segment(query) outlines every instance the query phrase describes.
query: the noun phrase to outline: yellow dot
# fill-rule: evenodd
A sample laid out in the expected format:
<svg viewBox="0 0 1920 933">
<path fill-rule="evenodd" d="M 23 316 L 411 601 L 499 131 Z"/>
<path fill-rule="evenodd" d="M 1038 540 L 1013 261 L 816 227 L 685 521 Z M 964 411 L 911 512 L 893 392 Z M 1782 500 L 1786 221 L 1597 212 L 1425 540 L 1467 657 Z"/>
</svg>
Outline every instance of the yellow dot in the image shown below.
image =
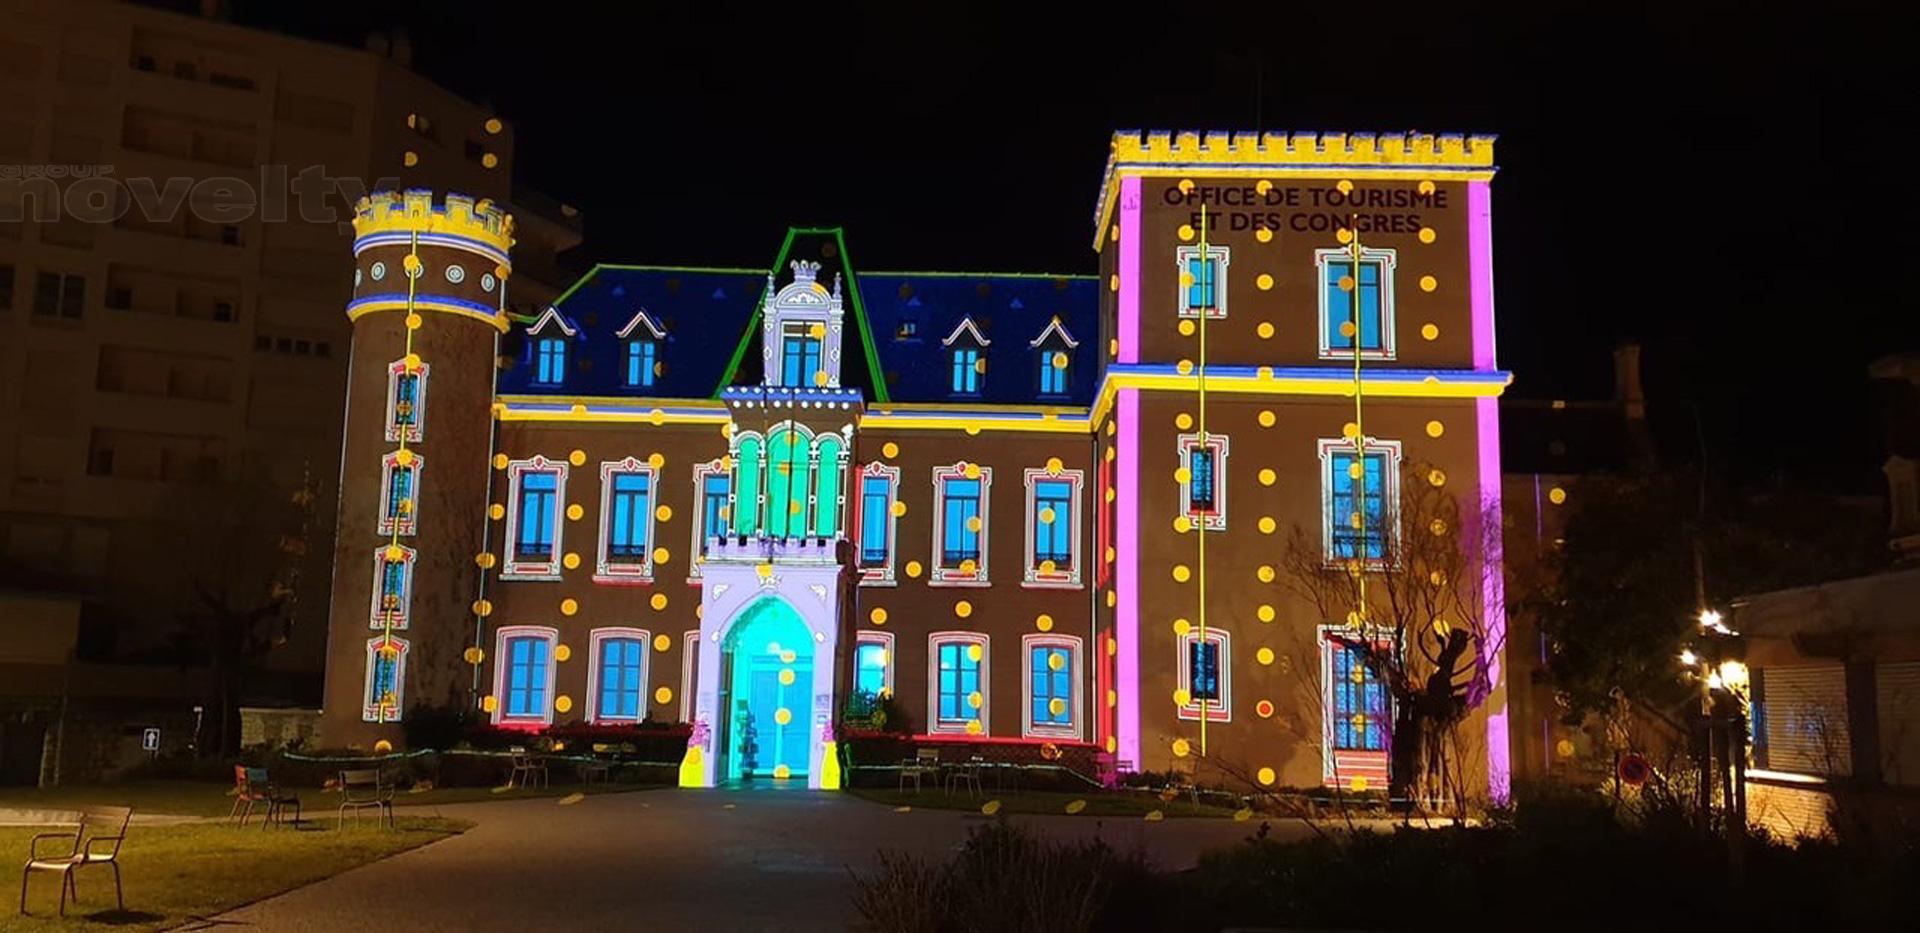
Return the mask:
<svg viewBox="0 0 1920 933">
<path fill-rule="evenodd" d="M 1441 470 L 1437 469 L 1432 469 L 1428 475 L 1428 480 L 1431 485 L 1437 488 L 1445 485 L 1447 478 L 1445 473 Z"/>
<path fill-rule="evenodd" d="M 1172 625 L 1172 628 L 1177 637 L 1185 637 L 1191 630 L 1191 624 L 1188 619 L 1181 618 L 1175 620 Z"/>
<path fill-rule="evenodd" d="M 898 456 L 899 452 L 899 447 L 897 443 L 889 441 L 882 445 L 882 452 L 883 456 L 890 459 Z"/>
<path fill-rule="evenodd" d="M 563 694 L 555 697 L 554 706 L 555 711 L 563 714 L 569 712 L 573 705 L 570 697 Z"/>
<path fill-rule="evenodd" d="M 1118 292 L 1120 283 L 1118 274 L 1112 274 L 1109 278 L 1109 291 Z"/>
<path fill-rule="evenodd" d="M 417 165 L 419 161 L 419 157 L 417 152 L 410 150 L 403 152 L 403 165 L 406 167 L 413 167 Z"/>
<path fill-rule="evenodd" d="M 1427 195 L 1433 194 L 1436 190 L 1436 186 L 1434 182 L 1430 180 L 1423 180 L 1418 184 L 1417 189 L 1420 194 Z"/>
<path fill-rule="evenodd" d="M 1357 331 L 1353 321 L 1342 321 L 1338 327 L 1341 336 L 1350 339 L 1354 336 Z"/>
<path fill-rule="evenodd" d="M 1055 521 L 1057 516 L 1051 507 L 1047 507 L 1042 509 L 1038 517 L 1042 524 L 1050 525 Z"/>
<path fill-rule="evenodd" d="M 976 360 L 974 364 L 975 371 L 979 373 L 985 373 L 987 370 L 987 359 L 983 357 Z"/>
<path fill-rule="evenodd" d="M 649 422 L 656 426 L 664 424 L 666 416 L 664 410 L 659 408 L 654 408 L 649 411 L 648 418 Z"/>
<path fill-rule="evenodd" d="M 583 450 L 575 449 L 569 453 L 568 458 L 569 462 L 574 466 L 582 466 L 586 461 L 586 455 Z"/>
<path fill-rule="evenodd" d="M 1191 750 L 1190 744 L 1185 738 L 1176 738 L 1172 744 L 1172 752 L 1177 757 L 1187 757 Z"/>
<path fill-rule="evenodd" d="M 665 634 L 658 634 L 653 641 L 653 649 L 659 652 L 664 652 L 669 650 L 672 644 L 672 638 Z"/>
<path fill-rule="evenodd" d="M 417 313 L 409 313 L 405 319 L 405 323 L 408 330 L 417 330 L 422 326 L 423 322 L 421 316 Z"/>
<path fill-rule="evenodd" d="M 1191 519 L 1185 515 L 1175 516 L 1173 523 L 1173 527 L 1176 532 L 1184 534 L 1191 530 L 1192 524 Z"/>
<path fill-rule="evenodd" d="M 1262 785 L 1272 785 L 1276 779 L 1276 774 L 1273 768 L 1262 766 L 1257 773 L 1257 778 Z"/>
<path fill-rule="evenodd" d="M 484 569 L 490 569 L 496 565 L 496 556 L 490 552 L 484 552 L 477 555 L 475 559 L 476 565 Z"/>
<path fill-rule="evenodd" d="M 1037 616 L 1035 620 L 1035 626 L 1038 631 L 1043 632 L 1051 631 L 1054 625 L 1054 619 L 1049 615 L 1044 613 Z"/>
<path fill-rule="evenodd" d="M 481 163 L 485 169 L 492 169 L 498 166 L 499 160 L 498 156 L 493 153 L 489 152 L 482 155 Z"/>
<path fill-rule="evenodd" d="M 1418 238 L 1421 243 L 1429 244 L 1434 242 L 1437 235 L 1435 230 L 1430 227 L 1422 227 L 1418 233 Z"/>
<path fill-rule="evenodd" d="M 509 464 L 509 459 L 507 455 L 503 453 L 497 453 L 493 459 L 493 465 L 496 470 L 505 470 Z"/>
<path fill-rule="evenodd" d="M 1050 457 L 1046 463 L 1046 469 L 1051 474 L 1058 474 L 1062 470 L 1064 465 L 1061 459 L 1057 457 Z"/>
<path fill-rule="evenodd" d="M 566 513 L 569 520 L 576 521 L 580 520 L 584 515 L 584 509 L 580 504 L 576 503 L 568 506 Z"/>
<path fill-rule="evenodd" d="M 1343 194 L 1350 194 L 1354 188 L 1353 184 L 1350 180 L 1342 179 L 1336 183 L 1336 190 Z"/>
<path fill-rule="evenodd" d="M 1267 604 L 1263 604 L 1257 607 L 1257 616 L 1262 623 L 1270 623 L 1274 621 L 1276 617 L 1276 609 L 1271 605 Z"/>
<path fill-rule="evenodd" d="M 412 450 L 402 449 L 395 452 L 394 457 L 395 463 L 401 466 L 405 466 L 409 465 L 413 462 L 414 456 Z"/>
<path fill-rule="evenodd" d="M 498 703 L 497 698 L 490 694 L 483 697 L 482 702 L 482 707 L 483 711 L 490 713 L 494 712 L 497 708 Z"/>
<path fill-rule="evenodd" d="M 665 564 L 670 562 L 671 556 L 669 549 L 662 547 L 657 547 L 653 553 L 653 559 L 656 564 Z"/>
<path fill-rule="evenodd" d="M 1266 486 L 1272 486 L 1276 482 L 1277 474 L 1270 468 L 1262 468 L 1258 473 L 1258 480 L 1261 485 Z"/>
<path fill-rule="evenodd" d="M 650 454 L 647 461 L 649 465 L 655 469 L 663 468 L 665 461 L 663 454 L 657 453 Z"/>
<path fill-rule="evenodd" d="M 483 650 L 475 646 L 469 646 L 463 653 L 463 658 L 469 665 L 478 665 L 484 661 L 485 655 Z"/>
<path fill-rule="evenodd" d="M 1055 561 L 1051 559 L 1047 559 L 1042 561 L 1038 567 L 1039 573 L 1043 575 L 1051 575 L 1057 573 L 1057 565 Z"/>
<path fill-rule="evenodd" d="M 1351 243 L 1353 239 L 1353 235 L 1352 231 L 1344 227 L 1336 230 L 1336 240 L 1343 245 Z"/>
<path fill-rule="evenodd" d="M 1187 430 L 1191 428 L 1193 424 L 1193 419 L 1191 415 L 1184 412 L 1176 414 L 1175 423 L 1176 427 L 1180 430 Z"/>
<path fill-rule="evenodd" d="M 1548 497 L 1549 501 L 1555 505 L 1561 505 L 1567 500 L 1567 494 L 1564 488 L 1556 486 L 1549 490 Z"/>
<path fill-rule="evenodd" d="M 1250 820 L 1254 812 L 1251 806 L 1243 806 L 1234 812 L 1232 818 L 1237 822 L 1245 822 Z"/>
<path fill-rule="evenodd" d="M 1270 290 L 1274 284 L 1274 280 L 1271 274 L 1263 273 L 1257 276 L 1255 282 L 1258 289 L 1263 291 Z"/>
<path fill-rule="evenodd" d="M 970 602 L 966 600 L 958 600 L 954 605 L 954 612 L 956 616 L 963 619 L 971 616 L 973 609 Z"/>
<path fill-rule="evenodd" d="M 1109 708 L 1117 707 L 1118 695 L 1116 690 L 1108 688 L 1106 698 L 1106 703 Z"/>
<path fill-rule="evenodd" d="M 780 725 L 786 725 L 790 723 L 792 719 L 792 713 L 788 708 L 782 707 L 776 709 L 773 717 L 775 722 Z"/>
<path fill-rule="evenodd" d="M 888 619 L 888 614 L 886 609 L 882 607 L 875 607 L 870 612 L 869 617 L 871 622 L 875 625 L 884 625 Z"/>
<path fill-rule="evenodd" d="M 962 471 L 966 478 L 971 479 L 978 479 L 981 474 L 981 470 L 978 464 L 970 463 L 966 463 Z"/>
<path fill-rule="evenodd" d="M 1436 290 L 1437 286 L 1437 279 L 1431 275 L 1422 275 L 1419 280 L 1419 286 L 1422 291 L 1427 292 L 1432 292 Z"/>
<path fill-rule="evenodd" d="M 1263 646 L 1256 651 L 1256 660 L 1260 665 L 1267 666 L 1272 664 L 1275 659 L 1275 655 L 1271 648 Z"/>
<path fill-rule="evenodd" d="M 1117 553 L 1116 549 L 1112 546 L 1108 546 L 1105 550 L 1105 558 L 1106 562 L 1111 563 L 1116 559 Z"/>
<path fill-rule="evenodd" d="M 1178 228 L 1177 233 L 1180 240 L 1185 241 L 1191 241 L 1195 235 L 1195 230 L 1191 225 L 1183 224 Z"/>
<path fill-rule="evenodd" d="M 1349 783 L 1350 789 L 1355 792 L 1364 792 L 1368 790 L 1369 784 L 1368 778 L 1363 775 L 1354 775 Z"/>
<path fill-rule="evenodd" d="M 786 649 L 778 652 L 778 656 L 783 663 L 789 664 L 794 663 L 797 657 L 797 652 L 791 649 Z"/>
<path fill-rule="evenodd" d="M 668 686 L 661 686 L 655 692 L 654 696 L 656 703 L 663 705 L 670 703 L 673 696 L 673 691 Z"/>
<path fill-rule="evenodd" d="M 1575 744 L 1570 740 L 1562 738 L 1556 744 L 1555 749 L 1558 756 L 1564 758 L 1569 758 L 1573 756 L 1576 750 Z"/>
<path fill-rule="evenodd" d="M 1171 572 L 1172 577 L 1176 582 L 1185 583 L 1190 579 L 1191 573 L 1190 569 L 1184 564 L 1175 564 Z"/>
<path fill-rule="evenodd" d="M 826 386 L 831 378 L 826 370 L 817 370 L 814 374 L 813 380 L 816 386 Z"/>
<path fill-rule="evenodd" d="M 1350 421 L 1343 424 L 1342 431 L 1343 438 L 1352 439 L 1359 435 L 1360 429 L 1358 424 Z"/>
<path fill-rule="evenodd" d="M 399 545 L 390 545 L 385 550 L 385 556 L 387 561 L 392 562 L 399 562 L 405 559 L 405 551 Z"/>
<path fill-rule="evenodd" d="M 1190 374 L 1194 368 L 1194 364 L 1192 360 L 1188 359 L 1180 359 L 1176 365 L 1176 372 L 1182 375 Z"/>
<path fill-rule="evenodd" d="M 1425 340 L 1432 341 L 1437 339 L 1439 335 L 1439 329 L 1435 323 L 1425 323 L 1421 329 L 1421 335 Z"/>
<path fill-rule="evenodd" d="M 967 521 L 966 526 L 970 532 L 977 533 L 982 530 L 983 524 L 980 516 L 975 515 L 970 517 Z"/>
<path fill-rule="evenodd" d="M 492 610 L 492 605 L 489 600 L 483 599 L 479 599 L 472 603 L 471 608 L 474 614 L 483 618 L 490 615 Z"/>
<path fill-rule="evenodd" d="M 1117 596 L 1116 592 L 1112 590 L 1108 590 L 1105 595 L 1104 601 L 1108 608 L 1115 608 L 1117 601 Z"/>
<path fill-rule="evenodd" d="M 756 573 L 763 580 L 768 579 L 772 576 L 773 570 L 771 563 L 764 563 L 756 564 Z"/>
<path fill-rule="evenodd" d="M 777 780 L 788 780 L 791 776 L 791 768 L 785 764 L 779 764 L 774 768 L 773 777 Z"/>
<path fill-rule="evenodd" d="M 671 507 L 663 504 L 657 507 L 655 511 L 655 517 L 657 521 L 666 522 L 671 520 L 673 513 Z"/>
<path fill-rule="evenodd" d="M 1083 811 L 1087 805 L 1085 799 L 1076 799 L 1068 802 L 1065 806 L 1064 812 L 1069 815 L 1077 814 Z"/>
<path fill-rule="evenodd" d="M 577 569 L 581 562 L 581 559 L 578 553 L 570 552 L 564 555 L 562 562 L 566 569 Z"/>
<path fill-rule="evenodd" d="M 1187 484 L 1190 480 L 1190 468 L 1183 466 L 1176 468 L 1173 475 L 1175 482 L 1182 484 Z"/>
<path fill-rule="evenodd" d="M 903 569 L 909 578 L 918 578 L 921 574 L 923 569 L 921 563 L 915 560 L 909 560 Z"/>
<path fill-rule="evenodd" d="M 1274 234 L 1270 228 L 1262 227 L 1255 231 L 1256 240 L 1261 243 L 1266 243 L 1272 241 Z"/>
<path fill-rule="evenodd" d="M 497 521 L 503 519 L 505 515 L 505 508 L 503 504 L 495 503 L 489 507 L 488 512 L 490 519 Z"/>
<path fill-rule="evenodd" d="M 1113 735 L 1108 735 L 1105 742 L 1105 748 L 1108 754 L 1113 754 L 1117 749 L 1117 738 Z"/>
<path fill-rule="evenodd" d="M 907 504 L 902 500 L 896 500 L 891 507 L 892 514 L 896 517 L 904 516 L 908 510 Z"/>
<path fill-rule="evenodd" d="M 1444 425 L 1439 420 L 1431 420 L 1425 424 L 1425 430 L 1428 436 L 1434 438 L 1440 438 L 1444 433 Z"/>
<path fill-rule="evenodd" d="M 652 609 L 656 611 L 661 611 L 666 609 L 669 603 L 669 597 L 664 593 L 656 593 L 651 596 L 649 603 Z"/>
<path fill-rule="evenodd" d="M 561 601 L 559 609 L 564 616 L 571 616 L 576 614 L 578 610 L 578 604 L 576 600 L 572 598 L 566 598 Z"/>
<path fill-rule="evenodd" d="M 1277 524 L 1273 518 L 1269 516 L 1263 516 L 1258 523 L 1258 528 L 1262 534 L 1273 534 L 1277 527 Z"/>
<path fill-rule="evenodd" d="M 1256 569 L 1256 575 L 1260 582 L 1266 583 L 1270 583 L 1276 580 L 1277 572 L 1273 565 L 1262 564 Z"/>
<path fill-rule="evenodd" d="M 982 804 L 981 811 L 983 815 L 992 816 L 999 812 L 1001 808 L 1001 802 L 997 800 L 989 800 Z"/>
<path fill-rule="evenodd" d="M 1364 471 L 1364 467 L 1358 462 L 1353 462 L 1348 468 L 1348 474 L 1349 478 L 1357 480 L 1362 478 Z"/>
<path fill-rule="evenodd" d="M 978 644 L 969 644 L 967 654 L 970 661 L 978 662 L 982 659 L 983 655 L 982 647 Z"/>
<path fill-rule="evenodd" d="M 1270 339 L 1276 334 L 1276 329 L 1272 323 L 1263 321 L 1258 324 L 1256 330 L 1257 336 L 1262 339 Z"/>
<path fill-rule="evenodd" d="M 1195 322 L 1190 319 L 1184 319 L 1179 321 L 1177 328 L 1179 333 L 1183 336 L 1191 336 L 1195 333 L 1196 327 Z"/>
<path fill-rule="evenodd" d="M 982 693 L 978 691 L 974 691 L 968 695 L 967 700 L 970 707 L 974 709 L 978 709 L 982 707 L 984 702 L 984 697 Z"/>
<path fill-rule="evenodd" d="M 1258 422 L 1262 428 L 1271 428 L 1277 423 L 1277 415 L 1272 410 L 1261 410 L 1258 415 Z"/>
<path fill-rule="evenodd" d="M 780 685 L 792 685 L 795 681 L 796 677 L 795 673 L 792 669 L 789 668 L 780 670 L 778 677 Z"/>
</svg>

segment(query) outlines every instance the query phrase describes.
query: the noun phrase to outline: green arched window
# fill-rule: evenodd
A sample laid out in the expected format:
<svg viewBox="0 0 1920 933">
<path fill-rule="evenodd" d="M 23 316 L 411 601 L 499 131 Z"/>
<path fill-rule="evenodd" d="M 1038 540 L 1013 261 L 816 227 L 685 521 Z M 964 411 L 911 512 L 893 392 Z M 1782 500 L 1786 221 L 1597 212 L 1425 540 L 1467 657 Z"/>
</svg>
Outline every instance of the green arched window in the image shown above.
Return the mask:
<svg viewBox="0 0 1920 933">
<path fill-rule="evenodd" d="M 768 485 L 767 534 L 773 537 L 801 536 L 807 532 L 807 497 L 812 485 L 809 438 L 797 428 L 788 427 L 771 434 L 768 446 Z"/>
<path fill-rule="evenodd" d="M 750 535 L 758 531 L 759 521 L 758 497 L 761 483 L 762 440 L 757 436 L 748 435 L 738 439 L 734 460 L 732 527 L 737 535 Z"/>
<path fill-rule="evenodd" d="M 841 455 L 843 444 L 840 438 L 831 434 L 824 434 L 817 440 L 817 470 L 815 500 L 814 534 L 823 537 L 833 537 L 838 531 L 838 507 L 841 478 Z"/>
</svg>

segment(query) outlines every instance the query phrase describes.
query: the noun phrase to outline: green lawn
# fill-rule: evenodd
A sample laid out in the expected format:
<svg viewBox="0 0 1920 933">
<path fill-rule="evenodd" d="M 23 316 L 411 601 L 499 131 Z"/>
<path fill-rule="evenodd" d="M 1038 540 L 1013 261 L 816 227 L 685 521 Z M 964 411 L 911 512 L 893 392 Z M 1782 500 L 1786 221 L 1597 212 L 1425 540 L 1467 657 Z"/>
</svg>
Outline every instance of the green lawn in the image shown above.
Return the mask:
<svg viewBox="0 0 1920 933">
<path fill-rule="evenodd" d="M 195 816 L 227 816 L 233 804 L 231 784 L 174 780 L 142 780 L 92 785 L 79 785 L 41 790 L 33 788 L 0 788 L 0 808 L 58 809 L 98 804 L 134 806 L 136 814 L 161 814 Z M 565 784 L 531 788 L 447 787 L 416 793 L 402 792 L 395 797 L 396 805 L 406 806 L 563 796 L 577 792 L 595 794 L 648 789 L 664 785 L 598 783 L 588 786 Z M 340 795 L 315 788 L 294 789 L 302 801 L 305 818 L 318 818 L 332 813 L 339 804 Z"/>
<path fill-rule="evenodd" d="M 127 911 L 114 910 L 111 869 L 91 866 L 76 878 L 82 899 L 77 906 L 70 901 L 66 922 L 56 919 L 59 891 L 58 876 L 38 872 L 31 881 L 27 918 L 17 915 L 17 892 L 10 889 L 0 916 L 0 931 L 42 931 L 86 929 L 157 930 L 186 923 L 340 873 L 347 869 L 456 834 L 470 824 L 444 819 L 401 817 L 395 830 L 376 829 L 372 822 L 336 831 L 328 820 L 299 829 L 244 829 L 218 824 L 132 827 L 120 855 Z M 57 827 L 0 827 L 0 862 L 15 872 L 25 862 L 30 838 L 38 832 L 57 831 Z M 42 854 L 57 842 L 42 842 Z"/>
<path fill-rule="evenodd" d="M 892 807 L 906 806 L 929 809 L 981 810 L 988 801 L 998 801 L 997 812 L 1011 814 L 1067 814 L 1070 804 L 1081 802 L 1083 806 L 1075 808 L 1074 814 L 1082 816 L 1143 818 L 1152 811 L 1160 811 L 1164 817 L 1232 817 L 1235 809 L 1204 803 L 1196 806 L 1189 798 L 1182 796 L 1170 802 L 1148 792 L 1123 792 L 1089 788 L 1083 793 L 1043 791 L 1012 791 L 997 793 L 989 790 L 976 797 L 961 793 L 949 795 L 935 790 L 901 792 L 891 788 L 853 788 L 850 793 L 870 801 Z"/>
</svg>

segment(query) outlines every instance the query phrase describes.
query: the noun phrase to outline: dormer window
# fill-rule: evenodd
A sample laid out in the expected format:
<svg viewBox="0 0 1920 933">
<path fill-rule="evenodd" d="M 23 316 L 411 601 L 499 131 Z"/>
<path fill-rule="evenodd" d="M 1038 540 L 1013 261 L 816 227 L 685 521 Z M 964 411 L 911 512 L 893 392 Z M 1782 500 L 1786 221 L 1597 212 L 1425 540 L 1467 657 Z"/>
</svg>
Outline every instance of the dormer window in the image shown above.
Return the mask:
<svg viewBox="0 0 1920 933">
<path fill-rule="evenodd" d="M 1044 330 L 1029 343 L 1036 352 L 1038 392 L 1041 396 L 1064 396 L 1069 392 L 1071 381 L 1071 352 L 1079 344 L 1064 327 L 1056 315 Z"/>
<path fill-rule="evenodd" d="M 957 396 L 979 396 L 983 392 L 987 363 L 984 350 L 992 344 L 980 331 L 971 318 L 964 318 L 942 342 L 949 350 L 950 359 L 951 393 Z"/>
<path fill-rule="evenodd" d="M 794 280 L 776 292 L 774 277 L 769 274 L 762 332 L 764 380 L 765 385 L 789 388 L 836 388 L 840 385 L 841 361 L 840 343 L 843 317 L 843 296 L 838 275 L 830 291 L 818 281 L 820 263 L 797 261 L 791 264 Z"/>
<path fill-rule="evenodd" d="M 539 339 L 536 344 L 535 360 L 536 364 L 535 382 L 545 385 L 559 385 L 564 379 L 566 364 L 566 345 L 563 339 L 555 337 Z"/>
<path fill-rule="evenodd" d="M 634 339 L 626 343 L 625 385 L 630 388 L 651 388 L 655 383 L 657 360 L 657 345 L 655 341 L 647 339 Z"/>
<path fill-rule="evenodd" d="M 782 385 L 796 387 L 825 385 L 825 371 L 822 367 L 822 346 L 825 327 L 819 322 L 790 322 L 782 325 Z"/>
<path fill-rule="evenodd" d="M 663 370 L 659 356 L 661 343 L 666 337 L 666 332 L 653 320 L 645 309 L 639 309 L 615 335 L 617 339 L 624 341 L 622 377 L 624 387 L 632 389 L 645 389 L 654 387 Z"/>
</svg>

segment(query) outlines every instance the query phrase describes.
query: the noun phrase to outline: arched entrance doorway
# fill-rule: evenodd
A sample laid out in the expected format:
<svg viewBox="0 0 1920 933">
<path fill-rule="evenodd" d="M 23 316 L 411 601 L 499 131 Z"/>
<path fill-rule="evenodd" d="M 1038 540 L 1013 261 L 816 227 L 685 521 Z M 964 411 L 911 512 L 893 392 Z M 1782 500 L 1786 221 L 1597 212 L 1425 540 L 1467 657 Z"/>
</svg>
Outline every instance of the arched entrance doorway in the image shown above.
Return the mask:
<svg viewBox="0 0 1920 933">
<path fill-rule="evenodd" d="M 720 776 L 727 781 L 756 778 L 803 779 L 809 774 L 812 748 L 810 734 L 816 641 L 799 613 L 783 599 L 765 596 L 743 609 L 722 642 L 724 677 L 722 689 L 724 769 Z"/>
</svg>

